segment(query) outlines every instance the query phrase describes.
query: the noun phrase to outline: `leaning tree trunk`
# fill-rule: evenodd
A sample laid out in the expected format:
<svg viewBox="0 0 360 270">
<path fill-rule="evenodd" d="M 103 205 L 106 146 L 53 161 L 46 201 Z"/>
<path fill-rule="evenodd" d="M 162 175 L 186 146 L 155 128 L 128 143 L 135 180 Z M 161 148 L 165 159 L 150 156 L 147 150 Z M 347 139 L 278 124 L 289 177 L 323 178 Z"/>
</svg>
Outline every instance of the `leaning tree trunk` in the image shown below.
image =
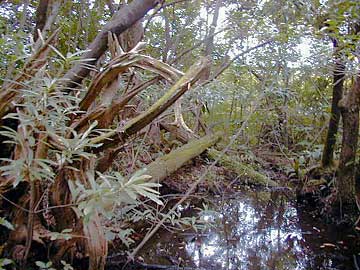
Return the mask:
<svg viewBox="0 0 360 270">
<path fill-rule="evenodd" d="M 139 20 L 150 10 L 156 6 L 160 2 L 157 0 L 134 0 L 128 5 L 123 6 L 113 17 L 111 21 L 107 23 L 88 48 L 89 51 L 83 55 L 82 59 L 93 59 L 95 60 L 88 61 L 87 64 L 92 64 L 96 63 L 97 59 L 102 56 L 108 47 L 108 33 L 110 32 L 116 35 L 121 34 L 133 25 Z M 86 66 L 81 63 L 79 63 L 72 68 L 65 76 L 65 77 L 69 82 L 67 86 L 70 87 L 75 87 L 89 74 L 90 70 Z"/>
<path fill-rule="evenodd" d="M 333 40 L 334 48 L 335 52 L 334 53 L 335 62 L 333 74 L 333 91 L 332 98 L 331 117 L 330 117 L 328 130 L 323 152 L 322 161 L 322 166 L 325 167 L 331 166 L 333 162 L 333 155 L 334 149 L 336 142 L 336 136 L 338 129 L 341 113 L 338 104 L 342 97 L 343 93 L 343 89 L 345 66 L 341 59 L 341 57 L 339 54 L 338 43 L 336 39 Z"/>
<path fill-rule="evenodd" d="M 349 204 L 353 204 L 355 201 L 355 160 L 358 140 L 359 124 L 359 113 L 360 91 L 360 77 L 357 76 L 349 93 L 339 103 L 341 114 L 343 121 L 343 133 L 342 146 L 338 171 L 338 175 L 336 183 L 338 194 L 338 201 L 340 205 Z"/>
</svg>

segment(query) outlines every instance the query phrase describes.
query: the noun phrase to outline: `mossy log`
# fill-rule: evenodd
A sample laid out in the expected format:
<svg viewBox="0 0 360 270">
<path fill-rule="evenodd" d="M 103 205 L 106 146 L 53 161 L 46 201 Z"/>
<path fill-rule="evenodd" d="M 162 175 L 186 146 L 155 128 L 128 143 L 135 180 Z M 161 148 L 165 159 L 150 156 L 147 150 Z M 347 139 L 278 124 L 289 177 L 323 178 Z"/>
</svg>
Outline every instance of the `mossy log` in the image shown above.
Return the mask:
<svg viewBox="0 0 360 270">
<path fill-rule="evenodd" d="M 164 180 L 169 175 L 177 170 L 181 167 L 188 161 L 201 154 L 207 149 L 217 143 L 220 139 L 222 135 L 220 132 L 215 134 L 209 135 L 203 137 L 199 139 L 193 140 L 181 147 L 173 151 L 168 154 L 158 158 L 147 166 L 146 169 L 147 170 L 145 174 L 152 176 L 152 181 L 156 181 L 160 182 Z"/>
<path fill-rule="evenodd" d="M 256 171 L 249 166 L 242 163 L 235 157 L 231 157 L 225 154 L 220 158 L 221 152 L 214 149 L 208 149 L 207 153 L 210 158 L 215 159 L 219 158 L 219 164 L 228 169 L 235 172 L 238 176 L 244 176 L 240 179 L 244 181 L 244 183 L 256 185 L 267 186 L 274 187 L 279 186 L 278 183 L 270 179 L 266 176 Z"/>
</svg>

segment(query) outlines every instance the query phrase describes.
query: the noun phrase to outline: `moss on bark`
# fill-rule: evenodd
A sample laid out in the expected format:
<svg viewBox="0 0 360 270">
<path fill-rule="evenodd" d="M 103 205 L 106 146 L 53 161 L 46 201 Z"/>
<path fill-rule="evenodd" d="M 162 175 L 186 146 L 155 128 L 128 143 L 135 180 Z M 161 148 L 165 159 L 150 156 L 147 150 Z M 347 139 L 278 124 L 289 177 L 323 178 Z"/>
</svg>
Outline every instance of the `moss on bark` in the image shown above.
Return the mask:
<svg viewBox="0 0 360 270">
<path fill-rule="evenodd" d="M 207 151 L 209 158 L 216 159 L 220 156 L 219 164 L 232 171 L 234 171 L 238 176 L 244 176 L 240 178 L 244 183 L 265 186 L 269 186 L 274 187 L 278 186 L 278 183 L 270 179 L 266 176 L 258 172 L 249 166 L 242 163 L 235 157 L 231 157 L 225 154 L 220 158 L 221 152 L 214 149 L 210 149 Z"/>
<path fill-rule="evenodd" d="M 220 139 L 222 135 L 220 132 L 215 134 L 205 136 L 199 139 L 193 140 L 181 147 L 173 151 L 168 154 L 158 158 L 147 166 L 146 169 L 147 169 L 146 174 L 152 176 L 152 181 L 156 181 L 160 182 L 164 180 L 168 176 L 184 165 L 188 161 L 201 154 L 207 149 L 217 143 Z"/>
</svg>

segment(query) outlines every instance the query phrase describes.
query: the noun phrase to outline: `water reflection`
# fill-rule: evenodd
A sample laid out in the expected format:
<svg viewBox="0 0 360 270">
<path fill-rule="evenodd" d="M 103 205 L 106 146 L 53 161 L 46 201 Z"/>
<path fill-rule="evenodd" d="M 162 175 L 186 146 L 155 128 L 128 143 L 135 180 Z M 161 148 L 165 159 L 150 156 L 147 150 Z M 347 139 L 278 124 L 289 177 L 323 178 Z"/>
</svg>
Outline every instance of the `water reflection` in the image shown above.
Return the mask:
<svg viewBox="0 0 360 270">
<path fill-rule="evenodd" d="M 265 269 L 304 269 L 307 260 L 302 246 L 300 243 L 303 239 L 301 230 L 296 226 L 297 220 L 296 209 L 283 200 L 274 201 L 270 198 L 266 199 L 267 193 L 259 194 L 260 198 L 240 198 L 229 200 L 215 201 L 214 204 L 219 206 L 216 210 L 221 214 L 221 218 L 217 218 L 217 226 L 210 230 L 207 237 L 201 237 L 196 241 L 186 244 L 186 250 L 193 259 L 196 266 L 208 269 L 242 269 L 246 270 Z"/>
<path fill-rule="evenodd" d="M 328 233 L 323 224 L 306 224 L 304 213 L 300 213 L 285 197 L 265 192 L 242 192 L 233 199 L 213 199 L 211 206 L 218 213 L 210 212 L 201 218 L 206 221 L 215 221 L 214 226 L 209 229 L 201 235 L 193 234 L 188 232 L 177 235 L 162 232 L 155 240 L 156 246 L 151 247 L 151 243 L 145 248 L 146 252 L 141 255 L 150 263 L 173 264 L 196 267 L 200 269 L 249 270 L 271 269 L 278 270 L 287 269 L 291 270 L 320 269 L 355 269 L 351 257 L 345 257 L 339 247 L 329 251 L 320 248 L 321 244 L 327 241 L 337 242 L 339 238 L 334 239 L 326 238 Z M 161 257 L 167 258 L 167 262 L 159 261 Z M 300 223 L 299 216 L 302 215 Z"/>
</svg>

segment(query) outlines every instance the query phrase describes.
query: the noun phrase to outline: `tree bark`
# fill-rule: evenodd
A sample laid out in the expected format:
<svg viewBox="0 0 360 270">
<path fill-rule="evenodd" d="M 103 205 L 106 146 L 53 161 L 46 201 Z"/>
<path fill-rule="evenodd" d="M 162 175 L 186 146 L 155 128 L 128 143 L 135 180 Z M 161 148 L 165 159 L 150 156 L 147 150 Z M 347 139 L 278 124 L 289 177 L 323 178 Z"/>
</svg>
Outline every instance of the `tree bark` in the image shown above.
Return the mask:
<svg viewBox="0 0 360 270">
<path fill-rule="evenodd" d="M 180 168 L 188 161 L 201 154 L 208 148 L 212 146 L 218 142 L 221 138 L 223 134 L 218 133 L 213 135 L 208 135 L 200 139 L 195 140 L 191 141 L 185 145 L 173 151 L 168 154 L 158 158 L 147 166 L 145 174 L 152 176 L 151 181 L 161 182 L 168 176 Z"/>
<path fill-rule="evenodd" d="M 333 88 L 331 114 L 326 140 L 324 146 L 323 154 L 322 159 L 322 167 L 330 167 L 333 163 L 333 155 L 334 149 L 336 142 L 336 137 L 338 130 L 341 113 L 338 104 L 342 97 L 343 93 L 343 89 L 345 66 L 340 57 L 338 50 L 338 43 L 335 39 L 333 40 L 334 48 L 335 64 L 333 74 Z"/>
<path fill-rule="evenodd" d="M 139 20 L 129 28 L 120 35 L 119 36 L 119 40 L 121 47 L 122 48 L 124 52 L 128 52 L 132 50 L 143 38 L 144 34 L 144 29 L 142 24 L 142 20 Z"/>
<path fill-rule="evenodd" d="M 235 157 L 224 154 L 219 160 L 219 164 L 230 170 L 235 172 L 239 176 L 239 180 L 240 180 L 246 184 L 250 184 L 254 185 L 274 187 L 279 187 L 278 183 L 272 180 L 265 175 L 259 172 L 247 165 L 243 163 Z M 221 156 L 221 152 L 214 149 L 208 149 L 207 153 L 209 157 L 215 160 Z"/>
<path fill-rule="evenodd" d="M 89 45 L 88 50 L 82 57 L 82 59 L 92 59 L 86 62 L 86 64 L 94 65 L 99 57 L 107 50 L 108 46 L 108 32 L 111 32 L 118 36 L 133 25 L 145 15 L 146 13 L 157 5 L 159 1 L 157 0 L 134 0 L 128 5 L 123 6 L 118 12 L 116 12 L 111 21 L 106 24 L 102 30 L 96 37 L 93 42 Z M 78 63 L 70 70 L 66 74 L 64 78 L 68 81 L 65 86 L 68 88 L 73 88 L 80 84 L 85 77 L 90 73 L 90 69 L 85 66 L 84 63 Z"/>
<path fill-rule="evenodd" d="M 36 11 L 36 23 L 34 31 L 34 41 L 36 41 L 37 40 L 39 36 L 38 34 L 38 30 L 41 32 L 46 24 L 48 7 L 49 4 L 49 0 L 40 0 Z"/>
<path fill-rule="evenodd" d="M 220 8 L 222 4 L 222 0 L 217 0 L 215 5 L 212 23 L 210 27 L 210 28 L 208 36 L 209 37 L 206 42 L 205 47 L 205 56 L 209 56 L 213 53 L 214 47 L 214 36 L 215 32 L 218 22 Z M 209 65 L 209 67 L 204 71 L 204 75 L 202 79 L 200 80 L 205 81 L 209 79 L 211 70 Z"/>
<path fill-rule="evenodd" d="M 113 2 L 113 0 L 107 0 L 106 2 L 110 12 L 111 16 L 113 16 L 113 14 L 114 14 L 116 10 L 115 6 Z"/>
<path fill-rule="evenodd" d="M 351 204 L 355 203 L 355 160 L 358 140 L 359 124 L 359 113 L 360 91 L 360 78 L 359 74 L 355 79 L 353 86 L 347 96 L 340 101 L 339 104 L 343 121 L 343 131 L 342 146 L 338 171 L 338 175 L 336 183 L 338 194 L 338 201 L 340 205 Z"/>
</svg>

